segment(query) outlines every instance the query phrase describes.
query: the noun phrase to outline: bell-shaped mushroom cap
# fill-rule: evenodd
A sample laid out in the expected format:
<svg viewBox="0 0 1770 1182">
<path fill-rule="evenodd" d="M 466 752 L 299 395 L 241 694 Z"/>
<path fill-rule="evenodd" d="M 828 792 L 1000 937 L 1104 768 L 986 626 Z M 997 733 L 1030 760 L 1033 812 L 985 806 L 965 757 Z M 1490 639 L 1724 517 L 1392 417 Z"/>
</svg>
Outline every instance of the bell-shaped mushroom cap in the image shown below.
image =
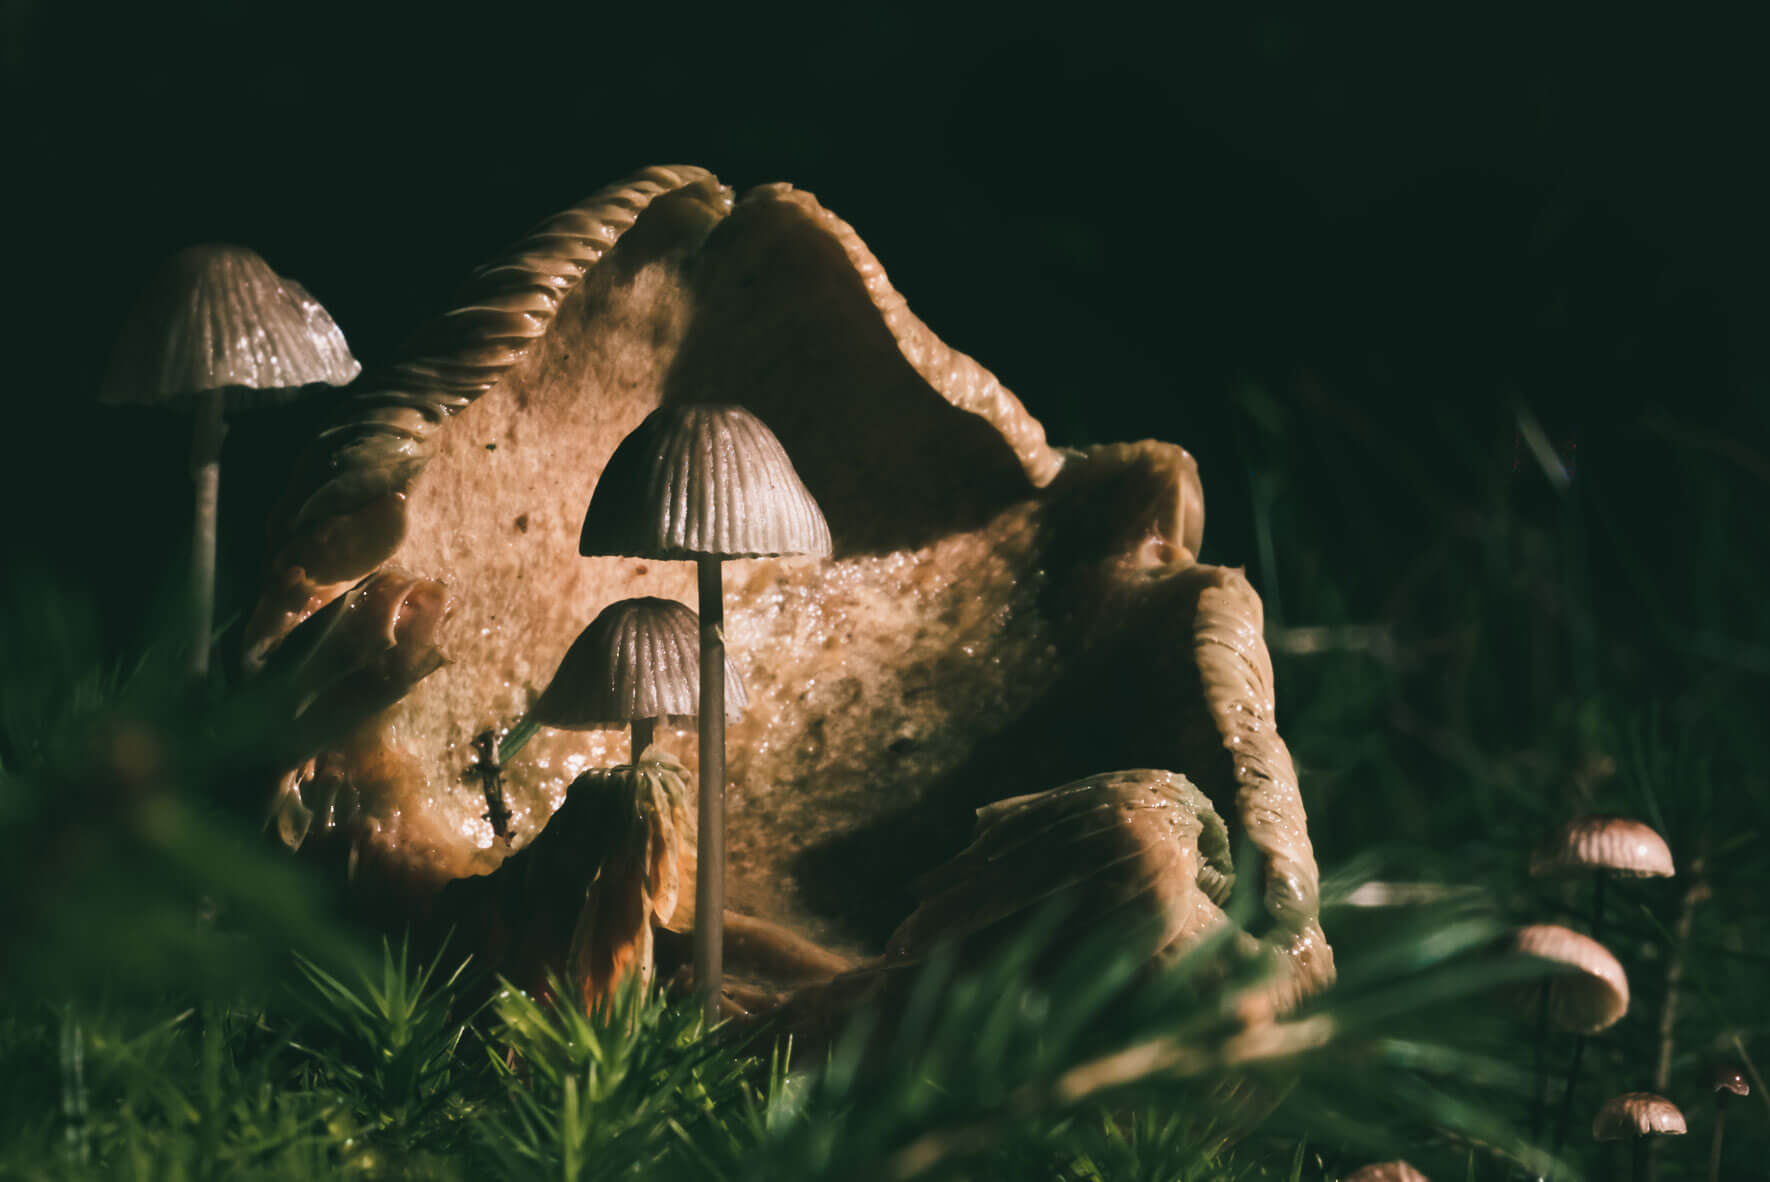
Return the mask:
<svg viewBox="0 0 1770 1182">
<path fill-rule="evenodd" d="M 1343 1182 L 1430 1182 L 1428 1177 L 1413 1167 L 1408 1162 L 1398 1160 L 1367 1165 L 1346 1176 Z"/>
<path fill-rule="evenodd" d="M 1558 925 L 1530 925 L 1519 930 L 1512 941 L 1516 953 L 1553 962 L 1555 967 L 1549 983 L 1549 1018 L 1559 1029 L 1591 1034 L 1615 1024 L 1626 1012 L 1629 1004 L 1629 986 L 1622 966 L 1608 950 L 1587 936 Z M 1534 1000 L 1538 989 L 1534 986 L 1524 995 Z"/>
<path fill-rule="evenodd" d="M 1630 877 L 1668 877 L 1674 874 L 1672 855 L 1664 839 L 1651 827 L 1633 819 L 1610 816 L 1577 818 L 1561 827 L 1533 856 L 1531 870 L 1534 876 L 1572 874 L 1600 869 Z"/>
<path fill-rule="evenodd" d="M 571 645 L 554 677 L 531 710 L 534 719 L 557 729 L 580 730 L 622 724 L 638 719 L 690 717 L 698 713 L 699 693 L 698 616 L 686 606 L 671 600 L 644 596 L 620 601 L 604 609 Z M 748 701 L 741 676 L 729 660 L 725 662 L 725 702 L 727 717 L 738 718 Z"/>
<path fill-rule="evenodd" d="M 659 408 L 617 446 L 595 487 L 580 537 L 580 553 L 670 559 L 709 556 L 736 558 L 801 554 L 830 555 L 831 537 L 823 513 L 802 482 L 779 440 L 755 415 L 741 406 L 696 404 Z"/>
<path fill-rule="evenodd" d="M 102 402 L 152 404 L 177 401 L 211 390 L 228 389 L 231 399 L 242 403 L 291 400 L 302 387 L 318 383 L 341 385 L 353 380 L 361 370 L 334 321 L 303 287 L 278 276 L 258 253 L 237 245 L 207 244 L 190 247 L 170 259 L 145 289 L 129 317 L 101 393 Z"/>
<path fill-rule="evenodd" d="M 1732 1063 L 1721 1062 L 1713 1065 L 1709 1072 L 1709 1084 L 1712 1090 L 1718 1093 L 1724 1091 L 1740 1096 L 1750 1095 L 1750 1085 L 1742 1071 Z"/>
<path fill-rule="evenodd" d="M 1687 1132 L 1685 1117 L 1679 1108 L 1666 1098 L 1647 1092 L 1630 1092 L 1613 1097 L 1602 1106 L 1593 1122 L 1593 1136 L 1598 1141 L 1611 1141 L 1650 1135 L 1681 1135 Z"/>
</svg>

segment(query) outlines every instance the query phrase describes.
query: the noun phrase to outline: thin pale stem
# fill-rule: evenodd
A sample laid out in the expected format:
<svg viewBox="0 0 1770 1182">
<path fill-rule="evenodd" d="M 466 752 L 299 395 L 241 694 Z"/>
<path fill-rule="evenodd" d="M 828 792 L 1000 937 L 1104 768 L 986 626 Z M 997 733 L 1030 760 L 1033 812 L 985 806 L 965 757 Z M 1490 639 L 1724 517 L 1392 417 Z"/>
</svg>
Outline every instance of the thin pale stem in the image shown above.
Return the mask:
<svg viewBox="0 0 1770 1182">
<path fill-rule="evenodd" d="M 724 657 L 721 559 L 702 555 L 697 560 L 701 658 L 699 732 L 699 803 L 694 961 L 695 988 L 702 994 L 708 1024 L 718 1021 L 722 968 L 725 851 L 724 846 L 724 790 L 725 786 L 724 739 Z"/>
<path fill-rule="evenodd" d="M 1587 1037 L 1579 1033 L 1575 1038 L 1574 1051 L 1568 1070 L 1563 1100 L 1554 1133 L 1553 1152 L 1558 1157 L 1564 1145 L 1571 1123 Z M 1591 925 L 1591 933 L 1594 941 L 1601 941 L 1603 926 L 1607 873 L 1601 869 L 1594 872 L 1595 879 Z"/>
<path fill-rule="evenodd" d="M 1718 1182 L 1720 1175 L 1727 1093 L 1719 1090 L 1716 1094 L 1716 1114 L 1711 1146 L 1708 1175 L 1708 1182 Z"/>
<path fill-rule="evenodd" d="M 225 434 L 223 390 L 206 391 L 199 400 L 193 432 L 191 474 L 194 486 L 194 515 L 190 578 L 191 636 L 187 671 L 191 682 L 203 682 L 207 677 L 210 665 L 210 648 L 214 614 L 214 591 L 221 446 Z"/>
<path fill-rule="evenodd" d="M 1549 1013 L 1551 982 L 1546 976 L 1539 987 L 1539 997 L 1535 1036 L 1535 1062 L 1534 1097 L 1531 1109 L 1530 1140 L 1533 1145 L 1541 1136 L 1548 1106 L 1548 1075 L 1546 1067 L 1547 1047 L 1549 1036 Z"/>
<path fill-rule="evenodd" d="M 637 764 L 642 754 L 654 741 L 657 718 L 631 720 L 631 762 Z"/>
</svg>

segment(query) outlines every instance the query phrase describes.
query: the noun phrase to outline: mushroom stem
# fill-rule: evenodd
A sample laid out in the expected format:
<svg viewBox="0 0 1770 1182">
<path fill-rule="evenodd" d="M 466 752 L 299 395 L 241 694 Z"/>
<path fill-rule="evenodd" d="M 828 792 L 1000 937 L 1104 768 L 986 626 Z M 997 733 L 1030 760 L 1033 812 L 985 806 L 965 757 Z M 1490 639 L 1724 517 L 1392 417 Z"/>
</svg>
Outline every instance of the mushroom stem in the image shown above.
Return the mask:
<svg viewBox="0 0 1770 1182">
<path fill-rule="evenodd" d="M 1554 1154 L 1559 1157 L 1571 1122 L 1586 1042 L 1585 1034 L 1576 1034 L 1573 1056 L 1569 1067 L 1561 1110 L 1556 1124 L 1553 1145 Z M 1594 888 L 1591 933 L 1593 941 L 1601 941 L 1608 871 L 1602 867 L 1594 870 Z"/>
<path fill-rule="evenodd" d="M 703 996 L 708 1024 L 718 1021 L 722 966 L 722 914 L 724 906 L 724 800 L 725 778 L 724 725 L 725 721 L 723 611 L 721 558 L 701 555 L 697 559 L 701 659 L 699 733 L 699 802 L 694 959 L 695 987 Z"/>
<path fill-rule="evenodd" d="M 1724 1090 L 1716 1091 L 1716 1106 L 1714 1130 L 1712 1136 L 1708 1175 L 1709 1182 L 1719 1182 L 1723 1141 L 1726 1104 L 1729 1093 Z"/>
<path fill-rule="evenodd" d="M 1551 985 L 1549 978 L 1545 977 L 1539 988 L 1539 1000 L 1535 1034 L 1535 1044 L 1534 1097 L 1531 1112 L 1530 1141 L 1534 1144 L 1542 1134 L 1548 1106 L 1548 1075 L 1546 1067 L 1547 1047 L 1549 1036 L 1549 1016 Z"/>
<path fill-rule="evenodd" d="M 191 648 L 187 670 L 192 683 L 205 681 L 210 667 L 210 643 L 214 614 L 214 588 L 221 446 L 225 433 L 223 389 L 205 391 L 199 398 L 193 431 L 191 474 L 195 490 L 191 569 Z"/>
<path fill-rule="evenodd" d="M 498 743 L 496 751 L 496 762 L 501 765 L 510 761 L 538 730 L 541 724 L 534 718 L 533 714 L 527 714 L 517 721 Z"/>
<path fill-rule="evenodd" d="M 1631 1157 L 1632 1161 L 1631 1170 L 1631 1176 L 1632 1182 L 1641 1182 L 1646 1176 L 1648 1155 L 1649 1137 L 1644 1135 L 1633 1138 Z"/>
<path fill-rule="evenodd" d="M 637 764 L 644 750 L 652 744 L 654 740 L 657 719 L 653 718 L 631 720 L 631 762 Z"/>
</svg>

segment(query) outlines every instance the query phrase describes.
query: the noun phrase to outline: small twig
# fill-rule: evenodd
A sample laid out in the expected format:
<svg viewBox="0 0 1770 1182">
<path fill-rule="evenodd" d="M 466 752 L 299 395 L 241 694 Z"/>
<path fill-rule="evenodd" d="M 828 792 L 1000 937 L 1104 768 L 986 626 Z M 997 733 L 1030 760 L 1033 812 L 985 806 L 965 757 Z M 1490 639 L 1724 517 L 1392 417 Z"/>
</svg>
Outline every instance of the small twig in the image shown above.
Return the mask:
<svg viewBox="0 0 1770 1182">
<path fill-rule="evenodd" d="M 483 815 L 489 822 L 496 836 L 507 844 L 511 841 L 510 822 L 511 814 L 505 802 L 496 731 L 489 729 L 478 734 L 472 742 L 478 758 L 467 770 L 467 775 L 479 778 L 488 807 L 487 812 Z"/>
</svg>

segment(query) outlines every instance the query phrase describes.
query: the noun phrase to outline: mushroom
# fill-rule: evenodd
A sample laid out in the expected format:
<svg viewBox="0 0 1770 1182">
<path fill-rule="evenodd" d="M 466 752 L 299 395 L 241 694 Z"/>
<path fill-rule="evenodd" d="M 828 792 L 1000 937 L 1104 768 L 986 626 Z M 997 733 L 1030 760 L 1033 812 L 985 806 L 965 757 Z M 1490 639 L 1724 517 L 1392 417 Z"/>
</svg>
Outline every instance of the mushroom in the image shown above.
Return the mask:
<svg viewBox="0 0 1770 1182">
<path fill-rule="evenodd" d="M 1648 1138 L 1660 1135 L 1682 1135 L 1688 1132 L 1684 1115 L 1672 1102 L 1656 1094 L 1645 1092 L 1629 1092 L 1612 1098 L 1601 1107 L 1592 1125 L 1593 1138 L 1599 1141 L 1633 1140 L 1632 1176 L 1637 1182 L 1646 1176 Z"/>
<path fill-rule="evenodd" d="M 722 914 L 724 907 L 724 614 L 721 563 L 727 559 L 832 553 L 829 526 L 779 441 L 753 413 L 737 405 L 691 404 L 655 410 L 616 447 L 596 486 L 584 518 L 578 551 L 585 556 L 613 555 L 657 559 L 693 559 L 697 565 L 700 618 L 699 807 L 700 846 L 696 888 L 695 985 L 705 996 L 710 1021 L 716 1019 L 722 969 Z"/>
<path fill-rule="evenodd" d="M 1582 1034 L 1597 1033 L 1616 1023 L 1626 1012 L 1629 1004 L 1629 986 L 1622 966 L 1609 951 L 1590 937 L 1558 925 L 1539 924 L 1520 928 L 1511 939 L 1514 953 L 1547 962 L 1547 1009 L 1550 1022 L 1559 1029 Z"/>
<path fill-rule="evenodd" d="M 1516 953 L 1550 962 L 1552 974 L 1533 991 L 1537 1002 L 1538 1084 L 1533 1122 L 1533 1137 L 1540 1128 L 1540 1116 L 1546 1101 L 1546 1078 L 1541 1060 L 1549 1025 L 1576 1034 L 1576 1044 L 1553 1141 L 1557 1152 L 1564 1141 L 1571 1114 L 1585 1036 L 1603 1030 L 1618 1021 L 1627 1011 L 1630 996 L 1625 972 L 1614 956 L 1597 941 L 1565 927 L 1547 924 L 1526 926 L 1513 935 L 1513 949 Z"/>
<path fill-rule="evenodd" d="M 1727 1099 L 1729 1095 L 1746 1096 L 1750 1091 L 1750 1086 L 1739 1066 L 1721 1061 L 1710 1068 L 1708 1081 L 1715 1098 L 1715 1122 L 1712 1140 L 1708 1178 L 1710 1182 L 1715 1182 L 1719 1177 Z"/>
<path fill-rule="evenodd" d="M 99 398 L 108 404 L 168 404 L 194 411 L 191 471 L 196 493 L 191 574 L 191 649 L 188 672 L 196 682 L 207 676 L 214 606 L 215 553 L 220 453 L 228 410 L 291 401 L 309 384 L 343 385 L 361 371 L 334 321 L 303 287 L 278 276 L 258 254 L 241 246 L 211 244 L 189 247 L 167 262 L 146 288 L 129 316 Z"/>
<path fill-rule="evenodd" d="M 1613 874 L 1628 877 L 1670 877 L 1675 871 L 1669 847 L 1655 830 L 1641 822 L 1619 816 L 1592 816 L 1575 819 L 1560 827 L 1533 856 L 1530 870 L 1533 878 L 1592 872 L 1594 880 L 1591 934 L 1594 941 L 1602 938 L 1605 892 L 1608 877 Z M 1557 1150 L 1564 1141 L 1571 1120 L 1572 1100 L 1583 1064 L 1584 1038 L 1577 1035 L 1560 1120 L 1556 1128 L 1555 1143 Z"/>
<path fill-rule="evenodd" d="M 1633 819 L 1615 816 L 1593 816 L 1575 819 L 1560 827 L 1533 856 L 1530 870 L 1533 877 L 1575 875 L 1590 871 L 1594 876 L 1594 894 L 1592 932 L 1594 939 L 1601 938 L 1604 892 L 1608 875 L 1627 877 L 1671 877 L 1675 871 L 1671 853 L 1664 839 L 1651 827 Z"/>
<path fill-rule="evenodd" d="M 603 610 L 570 646 L 546 689 L 497 746 L 500 763 L 510 760 L 541 726 L 574 731 L 631 723 L 631 761 L 636 762 L 652 741 L 657 721 L 692 718 L 699 708 L 698 618 L 691 609 L 673 600 L 644 596 L 620 601 Z M 748 701 L 740 672 L 727 662 L 724 683 L 726 717 L 739 719 Z"/>
<path fill-rule="evenodd" d="M 266 578 L 244 636 L 248 660 L 261 660 L 304 618 L 387 561 L 449 586 L 457 608 L 444 644 L 451 667 L 363 725 L 348 749 L 325 753 L 329 766 L 385 784 L 360 814 L 361 867 L 435 894 L 449 879 L 490 873 L 510 850 L 484 838 L 483 803 L 453 789 L 473 736 L 521 715 L 551 668 L 534 668 L 535 654 L 556 657 L 606 603 L 641 594 L 693 602 L 695 577 L 686 563 L 581 560 L 578 536 L 588 492 L 559 472 L 598 473 L 619 442 L 659 406 L 716 395 L 746 405 L 778 433 L 843 547 L 832 562 L 747 562 L 732 571 L 725 635 L 764 660 L 745 666 L 751 706 L 730 731 L 727 891 L 734 907 L 854 958 L 876 954 L 905 915 L 908 885 L 966 844 L 970 811 L 994 799 L 1116 767 L 1173 767 L 1237 820 L 1257 857 L 1260 936 L 1304 993 L 1334 979 L 1300 780 L 1283 737 L 1260 597 L 1239 569 L 1200 562 L 1204 497 L 1195 459 L 1167 440 L 1058 449 L 1004 381 L 920 320 L 858 231 L 804 190 L 772 183 L 738 196 L 699 167 L 647 167 L 561 211 L 468 278 L 454 310 L 436 318 L 395 362 L 357 382 L 336 425 L 310 447 L 271 523 Z M 506 778 L 513 812 L 542 825 L 580 769 L 608 761 L 602 735 L 542 731 Z"/>
<path fill-rule="evenodd" d="M 680 889 L 684 874 L 693 874 L 694 832 L 687 806 L 686 769 L 669 755 L 654 749 L 632 764 L 585 772 L 576 779 L 546 828 L 491 875 L 461 880 L 444 891 L 437 913 L 476 932 L 493 966 L 528 991 L 548 995 L 553 977 L 563 978 L 587 1012 L 605 1000 L 632 973 L 648 985 L 655 971 L 653 924 L 681 931 L 694 919 Z"/>
<path fill-rule="evenodd" d="M 1398 1160 L 1367 1165 L 1346 1176 L 1342 1182 L 1431 1182 L 1425 1175 L 1403 1160 Z"/>
</svg>

